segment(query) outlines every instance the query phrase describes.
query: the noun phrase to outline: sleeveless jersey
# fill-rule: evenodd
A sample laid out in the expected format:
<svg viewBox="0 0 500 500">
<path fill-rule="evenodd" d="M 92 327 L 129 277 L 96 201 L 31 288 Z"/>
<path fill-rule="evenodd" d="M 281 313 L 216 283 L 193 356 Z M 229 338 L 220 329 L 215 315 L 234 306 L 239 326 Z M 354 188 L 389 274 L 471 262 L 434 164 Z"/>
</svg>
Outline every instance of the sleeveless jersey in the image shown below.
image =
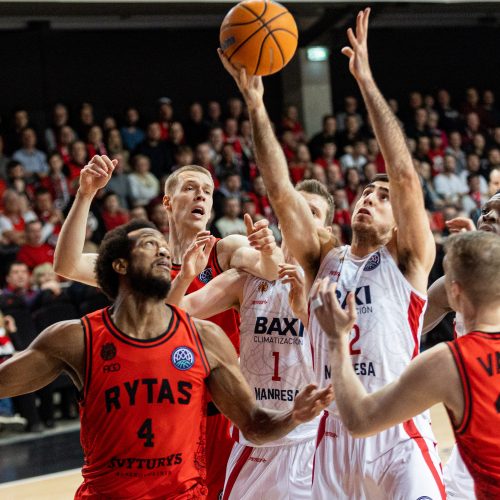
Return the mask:
<svg viewBox="0 0 500 500">
<path fill-rule="evenodd" d="M 81 430 L 81 442 L 85 457 L 82 472 L 84 482 L 80 490 L 105 497 L 139 499 L 174 498 L 193 492 L 197 498 L 206 496 L 205 477 L 205 414 L 207 395 L 205 380 L 209 373 L 209 367 L 200 338 L 191 318 L 182 310 L 172 307 L 172 319 L 166 331 L 155 339 L 143 340 L 128 336 L 114 325 L 108 308 L 97 311 L 82 318 L 85 337 L 85 376 L 82 400 L 80 404 Z"/>
<path fill-rule="evenodd" d="M 220 326 L 228 337 L 239 354 L 239 315 L 233 308 L 206 319 Z M 217 248 L 218 240 L 210 254 L 207 266 L 193 281 L 185 294 L 189 294 L 200 289 L 215 277 L 223 272 L 218 262 L 217 255 Z M 172 280 L 178 275 L 181 269 L 181 265 L 177 264 L 173 264 L 171 274 Z"/>
<path fill-rule="evenodd" d="M 500 333 L 471 332 L 456 340 L 448 343 L 461 378 L 464 395 L 464 415 L 461 423 L 453 427 L 459 451 L 462 458 L 474 480 L 477 500 L 500 498 L 500 337 Z"/>
<path fill-rule="evenodd" d="M 354 292 L 357 320 L 350 335 L 349 346 L 353 367 L 360 380 L 368 392 L 375 392 L 399 377 L 415 356 L 419 353 L 420 337 L 426 305 L 426 297 L 414 289 L 402 274 L 386 247 L 381 248 L 365 257 L 361 258 L 353 256 L 348 245 L 331 250 L 324 259 L 317 274 L 317 279 L 329 278 L 333 282 L 337 282 L 336 293 L 342 307 L 346 307 L 346 296 L 349 291 Z M 367 453 L 375 458 L 409 437 L 425 437 L 434 439 L 430 426 L 430 416 L 426 413 L 412 419 L 416 426 L 410 424 L 395 426 L 374 436 L 367 438 Z M 313 348 L 313 361 L 318 384 L 322 388 L 331 382 L 331 368 L 327 337 L 322 331 L 313 310 L 310 311 L 310 331 Z M 339 415 L 334 401 L 328 411 L 334 415 Z"/>
<path fill-rule="evenodd" d="M 290 285 L 277 281 L 271 282 L 248 275 L 245 282 L 240 310 L 241 321 L 240 328 L 240 368 L 255 395 L 258 404 L 264 407 L 279 410 L 290 409 L 297 394 L 304 386 L 314 381 L 314 373 L 312 369 L 312 355 L 309 337 L 301 322 L 294 316 L 289 304 Z M 319 418 L 299 426 L 286 436 L 278 440 L 266 444 L 265 447 L 287 445 L 315 437 L 319 423 Z M 235 428 L 232 435 L 238 442 L 251 446 L 256 446 L 246 440 Z"/>
</svg>

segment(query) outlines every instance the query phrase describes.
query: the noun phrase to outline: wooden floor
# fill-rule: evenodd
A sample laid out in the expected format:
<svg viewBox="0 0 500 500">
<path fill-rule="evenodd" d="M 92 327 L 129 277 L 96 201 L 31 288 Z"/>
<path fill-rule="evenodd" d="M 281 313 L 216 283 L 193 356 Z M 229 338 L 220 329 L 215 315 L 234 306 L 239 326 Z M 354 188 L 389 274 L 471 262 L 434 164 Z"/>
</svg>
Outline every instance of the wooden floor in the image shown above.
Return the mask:
<svg viewBox="0 0 500 500">
<path fill-rule="evenodd" d="M 3 500 L 31 500 L 36 498 L 38 500 L 68 500 L 73 498 L 76 490 L 82 481 L 81 474 L 79 469 L 74 469 L 66 471 L 12 482 L 8 483 L 0 484 L 0 498 Z M 442 461 L 445 463 L 448 457 L 454 442 L 453 434 L 445 409 L 441 404 L 431 408 L 433 429 L 438 441 L 439 450 Z"/>
</svg>

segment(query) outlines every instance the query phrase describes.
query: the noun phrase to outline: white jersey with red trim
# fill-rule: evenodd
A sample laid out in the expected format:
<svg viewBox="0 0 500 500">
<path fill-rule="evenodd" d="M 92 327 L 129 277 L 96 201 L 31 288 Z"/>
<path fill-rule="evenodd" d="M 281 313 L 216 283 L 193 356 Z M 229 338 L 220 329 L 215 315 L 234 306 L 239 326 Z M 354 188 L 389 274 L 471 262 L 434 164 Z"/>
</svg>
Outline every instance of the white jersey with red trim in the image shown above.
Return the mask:
<svg viewBox="0 0 500 500">
<path fill-rule="evenodd" d="M 357 315 L 357 320 L 350 335 L 349 347 L 354 370 L 368 392 L 375 392 L 399 377 L 415 356 L 419 353 L 420 337 L 427 300 L 425 295 L 421 294 L 410 285 L 399 269 L 386 247 L 382 247 L 365 257 L 359 258 L 352 254 L 349 245 L 331 250 L 324 259 L 317 274 L 317 279 L 329 277 L 331 281 L 338 283 L 336 293 L 343 308 L 346 304 L 346 296 L 349 291 L 354 292 Z M 313 360 L 317 383 L 321 388 L 331 382 L 331 368 L 327 338 L 322 332 L 313 310 L 310 312 L 310 334 L 313 347 Z M 408 433 L 401 424 L 369 438 L 374 443 L 369 453 L 373 458 L 393 447 L 397 443 L 408 439 Z M 414 419 L 418 429 L 423 437 L 434 439 L 430 426 L 430 418 L 427 411 Z M 329 408 L 330 414 L 339 415 L 334 401 Z"/>
<path fill-rule="evenodd" d="M 309 336 L 300 320 L 294 316 L 289 304 L 290 285 L 277 281 L 270 282 L 249 275 L 244 286 L 242 302 L 240 306 L 240 365 L 242 373 L 254 392 L 257 401 L 262 407 L 279 410 L 290 409 L 297 394 L 303 387 L 315 380 L 312 364 L 312 354 Z M 265 445 L 267 447 L 293 444 L 303 440 L 315 438 L 319 422 L 318 418 L 310 422 L 299 426 L 286 436 Z M 256 445 L 247 442 L 240 433 L 235 433 L 234 438 L 242 444 Z"/>
</svg>

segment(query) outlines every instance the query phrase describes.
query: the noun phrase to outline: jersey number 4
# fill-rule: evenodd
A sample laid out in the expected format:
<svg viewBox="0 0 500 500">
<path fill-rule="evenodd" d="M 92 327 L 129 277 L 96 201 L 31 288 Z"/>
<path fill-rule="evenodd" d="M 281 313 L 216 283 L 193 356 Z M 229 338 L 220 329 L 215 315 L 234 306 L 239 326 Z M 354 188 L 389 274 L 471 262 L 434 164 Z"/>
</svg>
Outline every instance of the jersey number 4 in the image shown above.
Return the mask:
<svg viewBox="0 0 500 500">
<path fill-rule="evenodd" d="M 154 435 L 152 428 L 152 418 L 147 418 L 142 424 L 137 431 L 137 435 L 139 439 L 145 439 L 144 446 L 147 447 L 153 447 L 154 445 L 153 441 Z"/>
</svg>

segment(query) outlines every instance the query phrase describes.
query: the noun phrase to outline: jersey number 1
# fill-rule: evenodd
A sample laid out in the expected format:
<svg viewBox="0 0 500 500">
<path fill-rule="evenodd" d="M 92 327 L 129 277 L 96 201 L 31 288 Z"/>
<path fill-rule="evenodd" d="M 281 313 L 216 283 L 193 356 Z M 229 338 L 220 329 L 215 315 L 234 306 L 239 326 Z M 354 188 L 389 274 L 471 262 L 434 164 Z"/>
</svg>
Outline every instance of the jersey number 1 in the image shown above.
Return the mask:
<svg viewBox="0 0 500 500">
<path fill-rule="evenodd" d="M 273 352 L 272 355 L 274 358 L 274 373 L 272 377 L 272 381 L 281 381 L 281 377 L 279 375 L 279 352 Z"/>
<path fill-rule="evenodd" d="M 154 435 L 152 429 L 152 418 L 147 418 L 142 424 L 138 430 L 137 435 L 139 439 L 145 439 L 144 446 L 147 447 L 153 447 L 154 445 L 153 441 Z"/>
</svg>

